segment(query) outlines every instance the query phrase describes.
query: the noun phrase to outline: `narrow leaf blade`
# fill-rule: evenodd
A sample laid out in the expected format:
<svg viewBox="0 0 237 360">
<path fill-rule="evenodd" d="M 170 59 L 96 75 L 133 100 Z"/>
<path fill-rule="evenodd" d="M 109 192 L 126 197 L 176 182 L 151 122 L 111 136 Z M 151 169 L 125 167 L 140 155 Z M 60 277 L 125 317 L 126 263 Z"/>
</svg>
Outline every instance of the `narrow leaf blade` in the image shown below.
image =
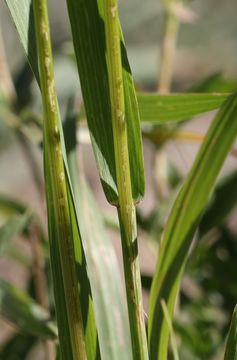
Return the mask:
<svg viewBox="0 0 237 360">
<path fill-rule="evenodd" d="M 27 55 L 29 63 L 38 83 L 39 83 L 38 61 L 37 58 L 37 48 L 35 38 L 35 28 L 33 18 L 33 13 L 32 0 L 24 0 L 19 2 L 18 0 L 5 0 L 8 7 L 19 36 L 20 41 Z"/>
<path fill-rule="evenodd" d="M 174 306 L 177 293 L 188 252 L 199 220 L 208 200 L 208 197 L 221 167 L 234 141 L 237 131 L 237 96 L 235 95 L 228 98 L 220 110 L 212 124 L 200 149 L 190 173 L 181 190 L 177 198 L 173 207 L 163 236 L 156 269 L 151 291 L 149 314 L 149 335 L 150 359 L 166 359 L 168 346 L 169 332 L 161 307 L 160 300 L 164 299 L 172 319 Z"/>
<path fill-rule="evenodd" d="M 235 307 L 232 318 L 228 336 L 227 339 L 227 341 L 225 353 L 224 360 L 236 360 L 237 358 L 237 307 Z"/>
<path fill-rule="evenodd" d="M 0 256 L 4 254 L 4 252 L 8 249 L 11 244 L 11 242 L 15 237 L 23 232 L 29 223 L 30 220 L 32 215 L 32 212 L 26 211 L 25 213 L 16 215 L 12 215 L 0 229 Z"/>
<path fill-rule="evenodd" d="M 79 2 L 75 0 L 68 0 L 67 2 L 73 37 L 74 45 L 85 107 L 93 147 L 101 180 L 105 194 L 109 202 L 117 204 L 118 198 L 116 180 L 115 165 L 110 98 L 109 92 L 108 75 L 106 60 L 105 35 L 104 24 L 104 5 L 102 0 L 84 0 Z M 141 133 L 139 123 L 139 117 L 133 81 L 127 59 L 125 47 L 122 40 L 123 77 L 125 96 L 125 103 L 129 137 L 128 141 L 129 151 L 131 155 L 129 159 L 131 172 L 131 178 L 133 179 L 132 190 L 134 199 L 138 200 L 144 195 L 144 176 L 143 155 L 141 143 Z"/>
<path fill-rule="evenodd" d="M 221 106 L 228 96 L 228 94 L 207 94 L 209 93 L 203 94 L 194 93 L 182 94 L 169 94 L 165 95 L 153 94 L 142 94 L 138 93 L 138 101 L 141 117 L 141 122 L 149 122 L 159 124 L 157 123 L 163 124 L 167 122 L 176 122 L 181 121 L 208 111 L 214 110 Z"/>
<path fill-rule="evenodd" d="M 25 293 L 20 289 L 15 287 L 2 279 L 0 279 L 0 311 L 1 315 L 11 322 L 16 325 L 25 332 L 44 338 L 57 338 L 57 331 L 55 325 L 50 321 L 50 317 L 48 313 L 36 303 Z"/>
</svg>

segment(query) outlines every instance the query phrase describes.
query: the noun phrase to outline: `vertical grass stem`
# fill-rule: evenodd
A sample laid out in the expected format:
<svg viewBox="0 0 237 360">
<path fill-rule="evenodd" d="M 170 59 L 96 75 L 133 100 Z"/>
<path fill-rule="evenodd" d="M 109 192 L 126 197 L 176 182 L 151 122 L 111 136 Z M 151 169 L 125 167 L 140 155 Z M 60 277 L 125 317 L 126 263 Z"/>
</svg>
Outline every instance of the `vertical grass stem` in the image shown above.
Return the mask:
<svg viewBox="0 0 237 360">
<path fill-rule="evenodd" d="M 45 170 L 50 172 L 49 176 L 51 180 L 53 192 L 52 197 L 55 210 L 55 219 L 57 226 L 57 237 L 59 244 L 59 248 L 63 280 L 63 286 L 65 295 L 67 315 L 68 319 L 73 359 L 78 360 L 85 360 L 86 358 L 84 335 L 76 274 L 74 248 L 67 189 L 66 177 L 64 163 L 62 153 L 62 146 L 59 128 L 60 126 L 60 120 L 54 80 L 52 54 L 48 16 L 47 0 L 33 0 L 38 53 L 38 57 L 40 74 L 40 81 L 44 113 L 44 121 L 43 125 L 44 139 L 44 149 L 47 160 L 47 166 L 45 166 Z M 55 256 L 51 252 L 51 257 Z"/>
<path fill-rule="evenodd" d="M 148 359 L 147 342 L 145 328 L 143 311 L 140 272 L 138 256 L 136 219 L 134 201 L 133 202 L 129 160 L 127 130 L 127 120 L 125 117 L 125 106 L 120 45 L 120 34 L 118 18 L 118 9 L 117 0 L 105 0 L 105 19 L 107 58 L 109 73 L 110 93 L 112 112 L 112 119 L 115 157 L 117 188 L 118 186 L 118 198 L 119 202 L 118 211 L 121 231 L 124 267 L 130 326 L 134 360 L 140 360 Z"/>
</svg>

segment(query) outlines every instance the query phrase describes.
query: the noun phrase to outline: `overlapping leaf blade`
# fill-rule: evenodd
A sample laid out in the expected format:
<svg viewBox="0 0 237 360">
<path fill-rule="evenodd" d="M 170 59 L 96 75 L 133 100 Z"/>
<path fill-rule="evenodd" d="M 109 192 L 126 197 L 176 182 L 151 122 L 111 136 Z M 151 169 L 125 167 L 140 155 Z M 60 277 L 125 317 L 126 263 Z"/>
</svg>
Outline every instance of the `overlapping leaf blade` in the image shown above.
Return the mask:
<svg viewBox="0 0 237 360">
<path fill-rule="evenodd" d="M 89 129 L 102 184 L 108 201 L 112 203 L 117 203 L 118 198 L 116 182 L 114 150 L 110 99 L 106 58 L 104 20 L 104 5 L 102 0 L 85 0 L 81 1 L 73 0 L 67 0 L 68 7 L 78 68 Z M 123 65 L 123 77 L 125 97 L 126 117 L 128 129 L 128 144 L 130 157 L 129 158 L 132 182 L 133 199 L 139 200 L 144 195 L 144 180 L 143 157 L 137 102 L 131 72 L 126 56 L 126 52 L 123 40 L 121 40 L 122 57 Z"/>
<path fill-rule="evenodd" d="M 69 101 L 68 110 L 65 122 L 64 130 L 68 162 L 70 172 L 74 191 L 80 228 L 88 266 L 88 273 L 90 280 L 96 319 L 101 356 L 103 360 L 121 359 L 128 360 L 132 358 L 131 344 L 127 312 L 125 304 L 125 296 L 122 281 L 120 275 L 120 271 L 113 247 L 104 228 L 103 220 L 92 193 L 83 174 L 82 165 L 79 170 L 77 163 L 76 148 L 76 118 L 72 111 L 72 105 Z"/>
<path fill-rule="evenodd" d="M 122 282 L 119 274 L 120 272 L 115 254 L 112 246 L 103 227 L 103 223 L 94 199 L 88 187 L 83 178 L 79 181 L 81 192 L 80 201 L 79 222 L 82 234 L 83 243 L 85 244 L 85 252 L 87 257 L 88 269 L 91 284 L 99 342 L 102 360 L 106 360 L 132 359 L 130 335 L 126 308 Z"/>
<path fill-rule="evenodd" d="M 173 315 L 174 306 L 177 293 L 188 252 L 199 220 L 208 200 L 208 197 L 221 167 L 234 141 L 237 131 L 237 96 L 235 95 L 228 98 L 223 105 L 209 130 L 203 143 L 188 177 L 183 186 L 176 200 L 170 215 L 168 221 L 162 240 L 155 274 L 152 286 L 149 313 L 149 337 L 150 359 L 166 359 L 167 353 L 169 335 L 169 331 L 165 321 L 160 302 L 162 298 L 166 302 L 170 315 Z"/>
</svg>

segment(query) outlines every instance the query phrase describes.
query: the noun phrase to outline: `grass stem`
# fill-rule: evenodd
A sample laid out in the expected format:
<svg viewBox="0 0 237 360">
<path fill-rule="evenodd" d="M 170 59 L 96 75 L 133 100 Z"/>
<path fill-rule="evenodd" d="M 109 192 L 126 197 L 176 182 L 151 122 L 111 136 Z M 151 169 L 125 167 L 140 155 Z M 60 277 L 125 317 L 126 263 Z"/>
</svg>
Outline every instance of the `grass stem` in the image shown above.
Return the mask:
<svg viewBox="0 0 237 360">
<path fill-rule="evenodd" d="M 45 170 L 51 172 L 47 175 L 51 178 L 52 194 L 52 201 L 54 205 L 57 238 L 59 243 L 59 249 L 66 305 L 73 359 L 78 360 L 85 360 L 86 356 L 83 325 L 76 273 L 75 258 L 72 229 L 71 226 L 70 213 L 66 180 L 65 168 L 62 153 L 62 142 L 60 132 L 60 120 L 54 80 L 52 54 L 48 16 L 47 0 L 34 0 L 34 12 L 40 75 L 40 81 L 44 113 L 43 131 L 44 137 L 44 150 L 46 159 Z M 51 257 L 55 256 L 51 252 Z"/>
<path fill-rule="evenodd" d="M 177 17 L 173 12 L 172 6 L 178 0 L 164 0 L 164 5 L 166 14 L 165 15 L 165 20 L 164 33 L 163 40 L 161 48 L 160 62 L 159 81 L 157 89 L 159 93 L 169 93 L 170 91 L 172 78 L 173 68 L 173 63 L 174 57 L 179 26 L 179 21 Z"/>
<path fill-rule="evenodd" d="M 133 352 L 134 359 L 139 360 L 148 359 L 147 341 L 146 336 L 142 300 L 140 271 L 138 255 L 136 219 L 134 201 L 132 195 L 132 191 L 128 148 L 127 125 L 125 115 L 125 107 L 123 81 L 120 42 L 120 34 L 118 18 L 118 9 L 117 0 L 105 0 L 105 18 L 107 57 L 109 73 L 110 92 L 112 111 L 112 119 L 115 157 L 117 188 L 118 186 L 118 212 L 121 232 L 123 255 L 125 277 L 129 317 Z"/>
</svg>

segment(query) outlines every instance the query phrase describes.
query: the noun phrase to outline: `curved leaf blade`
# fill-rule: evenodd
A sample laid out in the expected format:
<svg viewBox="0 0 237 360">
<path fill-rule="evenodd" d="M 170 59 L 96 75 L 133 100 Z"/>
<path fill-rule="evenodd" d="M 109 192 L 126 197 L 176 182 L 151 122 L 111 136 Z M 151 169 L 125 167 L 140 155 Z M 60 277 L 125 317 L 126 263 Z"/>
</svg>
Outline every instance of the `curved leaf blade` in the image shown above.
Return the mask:
<svg viewBox="0 0 237 360">
<path fill-rule="evenodd" d="M 149 319 L 148 328 L 150 355 L 150 359 L 166 359 L 168 346 L 169 334 L 169 330 L 165 321 L 160 302 L 163 298 L 166 303 L 169 313 L 172 318 L 176 296 L 189 249 L 198 223 L 205 207 L 211 190 L 222 165 L 233 143 L 237 133 L 237 96 L 235 95 L 228 98 L 220 110 L 213 122 L 199 151 L 188 177 L 183 186 L 173 206 L 162 240 L 154 278 L 152 285 L 149 310 Z"/>
</svg>

